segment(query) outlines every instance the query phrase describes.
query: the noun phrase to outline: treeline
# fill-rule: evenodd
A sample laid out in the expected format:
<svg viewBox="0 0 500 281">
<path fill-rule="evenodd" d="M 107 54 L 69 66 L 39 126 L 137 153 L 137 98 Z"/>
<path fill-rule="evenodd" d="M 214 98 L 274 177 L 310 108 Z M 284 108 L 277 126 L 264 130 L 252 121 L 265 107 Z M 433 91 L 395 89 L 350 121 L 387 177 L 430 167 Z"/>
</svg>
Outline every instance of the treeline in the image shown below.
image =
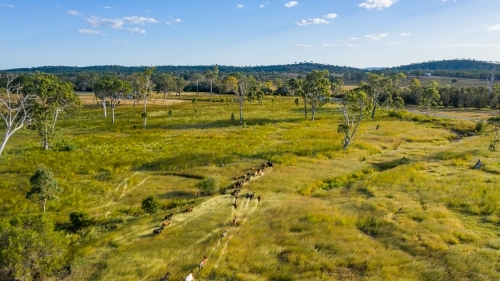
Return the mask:
<svg viewBox="0 0 500 281">
<path fill-rule="evenodd" d="M 474 87 L 458 87 L 447 84 L 445 85 L 437 86 L 436 88 L 439 94 L 437 106 L 438 105 L 447 107 L 450 106 L 457 108 L 473 108 L 480 109 L 485 108 L 496 109 L 500 109 L 500 84 L 496 84 L 491 90 L 486 86 Z M 419 81 L 415 83 L 410 83 L 409 87 L 402 90 L 401 95 L 406 104 L 420 105 L 422 104 L 423 94 L 427 86 L 421 86 Z"/>
<path fill-rule="evenodd" d="M 431 61 L 406 65 L 379 70 L 379 72 L 384 73 L 389 75 L 401 72 L 418 77 L 430 72 L 432 76 L 441 76 L 472 79 L 486 79 L 489 73 L 494 69 L 496 69 L 495 78 L 500 79 L 500 62 L 491 62 L 471 60 L 461 59 L 457 59 L 453 60 Z"/>
<path fill-rule="evenodd" d="M 220 73 L 225 74 L 236 72 L 247 74 L 267 74 L 272 73 L 277 74 L 279 73 L 306 74 L 314 70 L 321 70 L 325 69 L 332 73 L 358 72 L 363 70 L 357 68 L 342 66 L 314 63 L 301 62 L 292 64 L 281 65 L 257 66 L 235 66 L 217 65 Z M 68 66 L 46 66 L 30 68 L 21 68 L 5 70 L 7 72 L 18 72 L 25 73 L 38 71 L 53 74 L 60 76 L 74 76 L 79 73 L 94 72 L 100 74 L 118 74 L 129 75 L 135 73 L 142 72 L 147 66 L 132 66 L 104 65 L 102 66 L 72 67 Z M 211 65 L 187 66 L 181 66 L 168 65 L 164 66 L 156 66 L 156 73 L 182 74 L 195 72 L 202 73 L 213 68 Z"/>
</svg>

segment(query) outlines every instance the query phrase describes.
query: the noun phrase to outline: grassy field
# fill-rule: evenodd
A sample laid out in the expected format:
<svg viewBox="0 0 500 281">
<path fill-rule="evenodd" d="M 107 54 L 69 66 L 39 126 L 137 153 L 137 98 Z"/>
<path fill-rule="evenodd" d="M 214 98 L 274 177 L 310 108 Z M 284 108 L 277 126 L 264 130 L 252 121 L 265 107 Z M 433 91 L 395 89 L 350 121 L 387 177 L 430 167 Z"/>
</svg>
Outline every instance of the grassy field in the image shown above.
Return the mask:
<svg viewBox="0 0 500 281">
<path fill-rule="evenodd" d="M 472 121 L 415 115 L 393 118 L 380 111 L 375 119 L 363 123 L 351 147 L 342 152 L 337 126 L 340 116 L 333 104 L 320 109 L 314 122 L 304 120 L 302 108 L 295 105 L 292 98 L 266 97 L 262 104 L 246 103 L 244 109 L 244 127 L 229 118 L 233 112 L 238 120 L 239 107 L 230 96 L 200 95 L 196 103 L 192 102 L 192 94 L 185 94 L 184 100 L 164 99 L 159 95 L 151 99 L 148 106 L 148 129 L 142 130 L 141 106 L 132 107 L 132 101 L 124 101 L 116 110 L 116 122 L 113 126 L 91 95 L 80 95 L 85 105 L 79 115 L 62 118 L 59 124 L 64 134 L 58 141 L 75 147 L 72 151 L 42 150 L 35 132 L 24 130 L 12 138 L 0 160 L 0 216 L 40 210 L 40 206 L 23 198 L 29 187 L 29 178 L 40 163 L 52 169 L 64 191 L 59 201 L 50 202 L 48 209 L 56 218 L 61 229 L 67 228 L 69 212 L 80 210 L 89 212 L 95 220 L 94 225 L 67 236 L 73 240 L 74 256 L 70 275 L 63 280 L 158 280 L 169 270 L 174 281 L 194 270 L 197 280 L 500 280 L 500 156 L 487 149 L 491 136 L 486 131 L 464 139 L 455 132 L 474 132 L 476 124 Z M 267 160 L 273 161 L 274 167 L 245 184 L 237 200 L 238 208 L 233 208 L 234 196 L 196 197 L 195 184 L 201 177 L 219 175 L 222 187 L 230 185 L 235 175 L 242 175 Z M 165 209 L 149 217 L 140 208 L 141 201 L 149 195 L 158 195 Z M 172 222 L 161 234 L 153 236 L 152 232 L 169 212 L 174 214 Z M 244 195 L 248 190 L 262 196 L 262 201 L 246 199 Z M 208 257 L 207 266 L 199 272 L 197 266 L 204 256 Z M 485 164 L 481 170 L 470 169 L 479 158 Z M 192 213 L 183 212 L 188 206 L 195 206 Z M 228 231 L 227 237 L 219 239 L 224 230 Z M 475 112 L 474 118 L 480 118 L 484 113 Z M 231 225 L 236 215 L 237 226 Z"/>
</svg>

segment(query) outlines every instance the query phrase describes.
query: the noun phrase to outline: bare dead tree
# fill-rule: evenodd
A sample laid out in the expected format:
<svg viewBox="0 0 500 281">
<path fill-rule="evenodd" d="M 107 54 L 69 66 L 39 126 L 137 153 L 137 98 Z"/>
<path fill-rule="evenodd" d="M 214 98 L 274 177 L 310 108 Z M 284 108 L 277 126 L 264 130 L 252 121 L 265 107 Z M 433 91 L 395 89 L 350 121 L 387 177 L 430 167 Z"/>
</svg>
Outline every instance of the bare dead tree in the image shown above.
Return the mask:
<svg viewBox="0 0 500 281">
<path fill-rule="evenodd" d="M 0 156 L 10 137 L 17 131 L 30 122 L 33 114 L 31 104 L 32 96 L 21 92 L 22 85 L 15 80 L 21 75 L 17 74 L 6 74 L 6 88 L 0 92 L 0 116 L 4 122 L 5 126 L 5 131 L 3 135 L 3 139 L 0 145 Z"/>
<path fill-rule="evenodd" d="M 489 72 L 488 73 L 487 77 L 488 95 L 491 96 L 494 84 L 495 76 L 495 68 L 494 68 Z"/>
</svg>

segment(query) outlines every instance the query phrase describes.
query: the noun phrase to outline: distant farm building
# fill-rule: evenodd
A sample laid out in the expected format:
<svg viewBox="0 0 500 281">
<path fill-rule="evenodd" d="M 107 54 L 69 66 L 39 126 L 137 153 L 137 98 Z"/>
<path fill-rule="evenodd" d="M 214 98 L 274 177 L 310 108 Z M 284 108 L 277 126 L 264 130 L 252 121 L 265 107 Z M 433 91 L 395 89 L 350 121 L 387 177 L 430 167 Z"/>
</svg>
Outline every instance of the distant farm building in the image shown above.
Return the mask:
<svg viewBox="0 0 500 281">
<path fill-rule="evenodd" d="M 428 76 L 428 77 L 432 76 L 431 73 L 425 73 L 424 76 Z"/>
</svg>

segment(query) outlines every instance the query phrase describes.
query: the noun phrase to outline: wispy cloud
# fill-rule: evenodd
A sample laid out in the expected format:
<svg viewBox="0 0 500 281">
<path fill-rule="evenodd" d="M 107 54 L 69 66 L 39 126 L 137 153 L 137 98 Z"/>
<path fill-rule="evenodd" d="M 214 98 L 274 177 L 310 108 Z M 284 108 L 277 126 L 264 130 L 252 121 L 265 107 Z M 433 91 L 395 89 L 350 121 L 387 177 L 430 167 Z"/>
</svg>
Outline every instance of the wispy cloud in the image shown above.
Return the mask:
<svg viewBox="0 0 500 281">
<path fill-rule="evenodd" d="M 82 34 L 93 35 L 97 35 L 102 34 L 102 32 L 98 30 L 93 30 L 82 28 L 84 29 L 80 29 L 76 31 Z"/>
<path fill-rule="evenodd" d="M 500 43 L 485 44 L 477 43 L 461 43 L 459 44 L 448 44 L 439 46 L 440 48 L 457 47 L 500 47 Z"/>
<path fill-rule="evenodd" d="M 266 6 L 270 4 L 270 2 L 265 2 L 267 3 L 261 4 L 259 6 L 260 8 L 264 8 Z"/>
<path fill-rule="evenodd" d="M 309 25 L 314 24 L 329 24 L 329 21 L 326 19 L 334 19 L 338 17 L 338 15 L 334 13 L 330 13 L 328 14 L 321 17 L 323 18 L 311 18 L 297 22 L 294 24 L 301 26 Z"/>
<path fill-rule="evenodd" d="M 370 40 L 379 40 L 388 36 L 390 34 L 388 33 L 378 33 L 380 34 L 376 34 L 366 35 L 366 38 Z"/>
<path fill-rule="evenodd" d="M 349 37 L 350 40 L 357 40 L 360 38 L 354 37 Z"/>
<path fill-rule="evenodd" d="M 116 39 L 112 41 L 115 43 L 127 43 L 127 40 L 125 39 Z"/>
<path fill-rule="evenodd" d="M 412 34 L 410 33 L 401 33 L 400 36 L 409 36 Z"/>
<path fill-rule="evenodd" d="M 174 20 L 177 24 L 178 23 L 182 22 L 180 18 L 178 18 Z"/>
<path fill-rule="evenodd" d="M 330 19 L 334 19 L 338 17 L 338 15 L 334 13 L 330 13 L 322 17 L 325 18 Z"/>
<path fill-rule="evenodd" d="M 302 44 L 294 44 L 296 45 L 292 45 L 292 47 L 303 47 L 305 48 L 310 47 L 314 47 L 314 45 Z"/>
<path fill-rule="evenodd" d="M 115 9 L 115 7 L 107 6 L 103 6 L 104 9 Z"/>
<path fill-rule="evenodd" d="M 297 25 L 302 26 L 314 24 L 328 24 L 330 23 L 326 20 L 322 18 L 309 18 L 311 19 L 303 20 L 302 20 L 296 23 Z"/>
<path fill-rule="evenodd" d="M 405 43 L 403 42 L 391 42 L 387 44 L 391 45 L 400 45 Z"/>
<path fill-rule="evenodd" d="M 121 19 L 107 19 L 95 16 L 89 17 L 91 18 L 86 19 L 86 22 L 95 28 L 100 27 L 108 27 L 116 29 L 121 29 L 124 23 L 125 22 Z"/>
<path fill-rule="evenodd" d="M 137 33 L 144 34 L 147 32 L 145 30 L 137 28 L 128 28 L 127 31 L 131 33 L 135 33 L 133 34 Z"/>
<path fill-rule="evenodd" d="M 244 8 L 244 4 L 239 4 L 235 7 L 239 9 Z"/>
<path fill-rule="evenodd" d="M 399 0 L 365 0 L 365 2 L 359 4 L 359 7 L 362 7 L 368 9 L 372 9 L 377 8 L 375 9 L 381 10 L 384 8 L 388 8 L 398 1 Z"/>
<path fill-rule="evenodd" d="M 69 13 L 67 14 L 74 16 L 82 16 L 83 14 L 75 10 L 70 10 L 66 12 Z"/>
<path fill-rule="evenodd" d="M 123 20 L 131 24 L 138 24 L 143 25 L 146 23 L 159 23 L 156 19 L 152 18 L 141 17 L 135 16 L 131 16 L 127 17 L 123 17 Z"/>
<path fill-rule="evenodd" d="M 357 47 L 361 45 L 353 44 L 348 44 L 345 46 L 352 47 Z"/>
<path fill-rule="evenodd" d="M 14 8 L 16 6 L 9 4 L 0 4 L 0 6 L 11 8 Z"/>
<path fill-rule="evenodd" d="M 495 25 L 488 27 L 488 31 L 500 31 L 500 24 L 496 24 L 498 25 Z"/>
<path fill-rule="evenodd" d="M 328 47 L 335 46 L 335 44 L 323 43 L 322 46 Z"/>
<path fill-rule="evenodd" d="M 291 1 L 289 2 L 284 4 L 285 7 L 290 8 L 291 8 L 297 5 L 299 3 L 296 1 Z"/>
</svg>

